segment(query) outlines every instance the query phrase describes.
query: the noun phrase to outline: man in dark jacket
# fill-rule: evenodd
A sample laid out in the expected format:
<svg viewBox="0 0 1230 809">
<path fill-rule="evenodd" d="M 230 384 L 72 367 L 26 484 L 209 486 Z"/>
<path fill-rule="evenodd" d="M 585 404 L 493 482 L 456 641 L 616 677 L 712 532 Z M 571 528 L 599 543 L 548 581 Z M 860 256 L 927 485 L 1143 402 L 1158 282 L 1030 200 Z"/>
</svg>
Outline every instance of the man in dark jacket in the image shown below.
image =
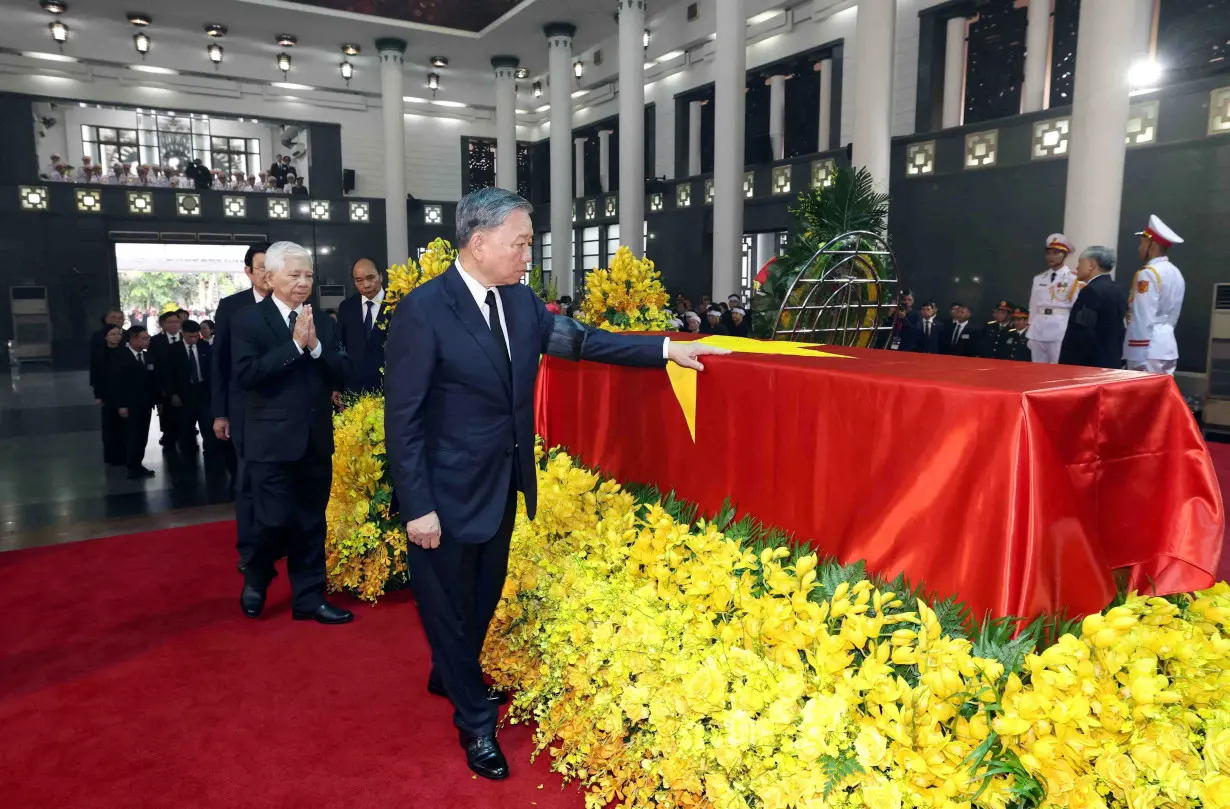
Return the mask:
<svg viewBox="0 0 1230 809">
<path fill-rule="evenodd" d="M 962 303 L 954 304 L 955 319 L 948 332 L 942 352 L 950 355 L 970 357 L 980 357 L 981 331 L 970 322 L 971 314 L 970 307 Z"/>
<path fill-rule="evenodd" d="M 353 372 L 347 384 L 348 392 L 372 391 L 379 392 L 383 390 L 382 370 L 384 363 L 384 347 L 386 339 L 384 297 L 381 274 L 373 260 L 361 257 L 353 264 L 352 273 L 356 294 L 345 299 L 338 307 L 337 318 L 341 342 L 353 362 Z"/>
<path fill-rule="evenodd" d="M 210 345 L 201 339 L 201 327 L 196 321 L 186 320 L 181 327 L 182 340 L 169 350 L 164 375 L 164 400 L 175 413 L 176 437 L 178 447 L 185 452 L 196 450 L 195 434 L 198 428 L 207 454 L 214 453 L 217 440 L 212 429 L 212 415 L 210 411 Z"/>
<path fill-rule="evenodd" d="M 1079 291 L 1071 312 L 1059 355 L 1060 364 L 1116 369 L 1123 367 L 1123 347 L 1126 329 L 1125 318 L 1128 306 L 1127 296 L 1109 275 L 1115 264 L 1115 253 L 1110 247 L 1094 246 L 1084 250 L 1079 259 L 1076 274 L 1083 286 Z"/>
<path fill-rule="evenodd" d="M 111 377 L 109 388 L 118 414 L 124 424 L 125 463 L 129 479 L 152 477 L 155 473 L 143 465 L 153 408 L 159 397 L 160 391 L 157 360 L 148 350 L 150 337 L 144 327 L 134 326 L 129 329 L 127 345 L 120 349 L 120 354 L 107 370 Z"/>
</svg>

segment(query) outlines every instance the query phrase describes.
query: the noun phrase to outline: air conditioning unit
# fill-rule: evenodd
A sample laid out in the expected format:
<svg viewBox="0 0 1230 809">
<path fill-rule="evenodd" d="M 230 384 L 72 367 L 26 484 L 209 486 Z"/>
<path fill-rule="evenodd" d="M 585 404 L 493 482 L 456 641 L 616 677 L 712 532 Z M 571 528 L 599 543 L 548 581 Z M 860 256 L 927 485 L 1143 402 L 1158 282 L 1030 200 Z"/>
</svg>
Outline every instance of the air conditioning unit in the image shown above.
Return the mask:
<svg viewBox="0 0 1230 809">
<path fill-rule="evenodd" d="M 14 339 L 10 343 L 10 357 L 23 361 L 51 361 L 52 353 L 51 323 L 48 304 L 46 287 L 36 286 L 12 286 L 10 290 L 10 307 L 13 324 Z"/>
<path fill-rule="evenodd" d="M 1213 284 L 1213 305 L 1209 336 L 1207 370 L 1208 392 L 1203 412 L 1205 427 L 1220 431 L 1230 431 L 1230 283 Z"/>
</svg>

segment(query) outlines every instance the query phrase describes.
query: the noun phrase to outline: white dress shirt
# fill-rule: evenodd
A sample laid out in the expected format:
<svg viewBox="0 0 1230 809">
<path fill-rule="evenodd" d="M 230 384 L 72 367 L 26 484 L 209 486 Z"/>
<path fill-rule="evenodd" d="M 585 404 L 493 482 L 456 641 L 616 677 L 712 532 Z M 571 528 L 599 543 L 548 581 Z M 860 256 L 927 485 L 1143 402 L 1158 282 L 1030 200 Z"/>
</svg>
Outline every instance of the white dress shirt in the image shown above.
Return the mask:
<svg viewBox="0 0 1230 809">
<path fill-rule="evenodd" d="M 361 320 L 366 320 L 369 302 L 371 303 L 372 327 L 375 328 L 376 321 L 379 317 L 385 294 L 384 288 L 381 288 L 376 295 L 371 298 L 363 297 L 361 301 Z"/>
<path fill-rule="evenodd" d="M 252 286 L 251 290 L 256 303 L 260 303 L 266 296 L 262 294 L 253 287 Z"/>
<path fill-rule="evenodd" d="M 505 338 L 505 345 L 511 360 L 511 351 L 508 341 L 509 335 L 504 312 L 502 299 L 496 287 L 485 287 L 476 279 L 465 271 L 458 257 L 455 261 L 458 271 L 478 306 L 485 322 L 490 323 L 488 307 L 486 303 L 486 294 L 489 289 L 496 290 L 495 298 L 497 305 L 499 321 Z M 669 359 L 670 337 L 664 338 L 662 355 L 664 359 Z"/>
<path fill-rule="evenodd" d="M 949 344 L 953 345 L 957 345 L 963 333 L 965 328 L 968 324 L 968 320 L 964 322 L 954 322 L 953 334 Z"/>
<path fill-rule="evenodd" d="M 290 312 L 294 311 L 297 317 L 301 317 L 303 313 L 303 305 L 292 309 L 275 296 L 273 300 L 285 324 L 290 328 L 289 319 Z M 322 351 L 322 347 L 318 338 L 316 346 L 309 352 L 312 358 L 320 358 Z M 304 349 L 295 342 L 294 344 L 301 354 Z"/>
</svg>

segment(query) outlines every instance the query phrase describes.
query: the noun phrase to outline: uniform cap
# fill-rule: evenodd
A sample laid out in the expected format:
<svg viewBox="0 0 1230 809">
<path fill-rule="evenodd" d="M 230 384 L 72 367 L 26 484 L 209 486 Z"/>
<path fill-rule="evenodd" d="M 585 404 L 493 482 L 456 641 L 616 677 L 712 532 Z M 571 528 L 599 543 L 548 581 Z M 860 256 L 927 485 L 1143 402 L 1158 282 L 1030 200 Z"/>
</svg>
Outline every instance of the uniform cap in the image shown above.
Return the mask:
<svg viewBox="0 0 1230 809">
<path fill-rule="evenodd" d="M 1010 302 L 1006 300 L 1001 300 L 997 306 L 995 310 L 1005 310 L 1011 312 L 1015 309 L 1014 305 Z"/>
<path fill-rule="evenodd" d="M 1158 217 L 1154 215 L 1150 215 L 1147 227 L 1135 235 L 1144 236 L 1164 247 L 1169 247 L 1175 244 L 1180 244 L 1185 241 Z"/>
<path fill-rule="evenodd" d="M 1018 307 L 1013 311 L 1012 315 L 1014 318 L 1018 318 L 1022 317 L 1027 318 L 1029 317 L 1029 312 L 1025 308 Z"/>
<path fill-rule="evenodd" d="M 1063 233 L 1054 233 L 1047 237 L 1046 249 L 1058 249 L 1069 253 L 1073 253 L 1073 247 L 1071 243 Z"/>
</svg>

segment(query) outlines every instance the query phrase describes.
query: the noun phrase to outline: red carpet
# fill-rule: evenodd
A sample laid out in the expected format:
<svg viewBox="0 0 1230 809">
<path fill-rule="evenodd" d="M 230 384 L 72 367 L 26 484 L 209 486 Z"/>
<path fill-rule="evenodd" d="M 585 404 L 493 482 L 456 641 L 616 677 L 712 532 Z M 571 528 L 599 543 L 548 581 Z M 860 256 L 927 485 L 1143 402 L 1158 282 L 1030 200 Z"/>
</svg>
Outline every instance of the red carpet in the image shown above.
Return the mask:
<svg viewBox="0 0 1230 809">
<path fill-rule="evenodd" d="M 327 627 L 290 620 L 287 577 L 275 579 L 263 619 L 251 622 L 239 611 L 232 522 L 155 533 L 132 535 L 0 555 L 0 804 L 7 809 L 85 809 L 89 807 L 295 807 L 299 809 L 387 807 L 580 809 L 584 799 L 575 786 L 563 787 L 544 757 L 530 764 L 530 731 L 522 725 L 501 730 L 500 740 L 510 760 L 512 778 L 499 784 L 476 779 L 466 767 L 446 701 L 424 693 L 430 657 L 412 600 L 400 592 L 373 608 L 342 597 L 337 602 L 358 612 L 351 626 Z"/>
</svg>

